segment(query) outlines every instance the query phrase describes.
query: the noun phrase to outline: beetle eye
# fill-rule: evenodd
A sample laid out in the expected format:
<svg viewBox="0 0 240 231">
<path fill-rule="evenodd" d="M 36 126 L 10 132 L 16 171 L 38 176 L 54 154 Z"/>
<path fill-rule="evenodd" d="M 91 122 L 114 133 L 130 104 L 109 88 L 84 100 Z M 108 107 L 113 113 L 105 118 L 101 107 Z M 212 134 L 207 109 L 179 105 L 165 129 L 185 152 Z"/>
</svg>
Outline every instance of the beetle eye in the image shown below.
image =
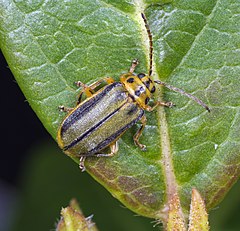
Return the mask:
<svg viewBox="0 0 240 231">
<path fill-rule="evenodd" d="M 146 76 L 144 73 L 140 73 L 139 75 L 138 73 L 138 76 L 140 79 Z"/>
</svg>

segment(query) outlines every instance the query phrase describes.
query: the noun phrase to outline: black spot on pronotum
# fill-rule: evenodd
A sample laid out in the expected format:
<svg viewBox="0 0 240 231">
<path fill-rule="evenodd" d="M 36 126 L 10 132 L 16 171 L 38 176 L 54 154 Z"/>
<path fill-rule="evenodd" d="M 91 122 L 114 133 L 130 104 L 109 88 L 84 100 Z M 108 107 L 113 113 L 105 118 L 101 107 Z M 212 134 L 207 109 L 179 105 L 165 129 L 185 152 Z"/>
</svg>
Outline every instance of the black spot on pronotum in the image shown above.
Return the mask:
<svg viewBox="0 0 240 231">
<path fill-rule="evenodd" d="M 133 83 L 134 82 L 134 78 L 128 78 L 127 81 L 129 83 Z"/>
<path fill-rule="evenodd" d="M 141 96 L 139 95 L 145 91 L 145 90 L 143 86 L 140 86 L 138 90 L 135 91 L 135 95 L 137 96 Z"/>
<path fill-rule="evenodd" d="M 140 73 L 139 75 L 138 73 L 138 76 L 140 79 L 146 76 L 144 73 Z"/>
<path fill-rule="evenodd" d="M 140 90 L 136 90 L 135 93 L 136 96 L 140 96 L 141 92 Z"/>
<path fill-rule="evenodd" d="M 153 86 L 150 92 L 153 93 L 154 93 L 156 89 L 155 86 Z"/>
</svg>

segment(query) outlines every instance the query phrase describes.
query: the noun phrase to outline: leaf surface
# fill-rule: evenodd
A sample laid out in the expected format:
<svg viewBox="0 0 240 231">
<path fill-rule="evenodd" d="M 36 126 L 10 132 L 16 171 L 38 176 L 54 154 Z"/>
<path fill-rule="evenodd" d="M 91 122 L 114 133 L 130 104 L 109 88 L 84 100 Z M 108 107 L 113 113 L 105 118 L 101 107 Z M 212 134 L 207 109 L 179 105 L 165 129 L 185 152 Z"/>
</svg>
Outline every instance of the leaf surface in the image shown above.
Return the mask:
<svg viewBox="0 0 240 231">
<path fill-rule="evenodd" d="M 177 105 L 174 109 L 160 108 L 152 113 L 146 113 L 148 122 L 140 141 L 147 145 L 147 151 L 143 152 L 134 145 L 132 138 L 139 125 L 133 126 L 119 141 L 120 150 L 113 158 L 89 158 L 86 162 L 88 172 L 131 210 L 145 216 L 163 219 L 170 196 L 178 191 L 184 211 L 188 211 L 192 187 L 196 188 L 204 197 L 208 209 L 216 206 L 239 177 L 240 145 L 240 118 L 239 113 L 240 95 L 239 91 L 240 61 L 240 4 L 238 0 L 217 0 L 211 1 L 203 0 L 149 1 L 114 1 L 110 0 L 100 1 L 77 0 L 73 1 L 19 1 L 3 0 L 0 5 L 1 25 L 0 30 L 1 48 L 16 79 L 31 106 L 51 135 L 56 139 L 57 130 L 65 114 L 58 112 L 58 105 L 73 107 L 76 103 L 78 91 L 73 83 L 78 80 L 88 84 L 110 75 L 118 80 L 120 75 L 128 71 L 132 59 L 138 58 L 141 64 L 136 68 L 136 73 L 148 71 L 148 38 L 140 13 L 145 12 L 153 35 L 154 49 L 154 79 L 161 79 L 198 97 L 210 106 L 211 114 L 187 98 L 165 89 L 159 88 L 154 99 L 173 102 Z"/>
</svg>

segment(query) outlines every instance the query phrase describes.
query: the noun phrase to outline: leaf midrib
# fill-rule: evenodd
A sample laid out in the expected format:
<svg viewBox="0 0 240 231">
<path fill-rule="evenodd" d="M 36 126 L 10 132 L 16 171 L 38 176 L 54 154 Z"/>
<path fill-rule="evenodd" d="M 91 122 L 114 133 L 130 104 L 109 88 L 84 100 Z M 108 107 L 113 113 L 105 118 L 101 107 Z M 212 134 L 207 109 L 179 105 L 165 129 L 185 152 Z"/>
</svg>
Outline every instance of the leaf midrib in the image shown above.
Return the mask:
<svg viewBox="0 0 240 231">
<path fill-rule="evenodd" d="M 159 153 L 159 159 L 157 162 L 157 164 L 161 165 L 163 170 L 163 174 L 165 175 L 166 195 L 166 200 L 164 208 L 168 207 L 169 202 L 173 196 L 178 194 L 178 185 L 174 171 L 174 168 L 172 160 L 172 152 L 169 131 L 168 124 L 164 107 L 159 107 L 157 110 L 158 123 L 158 127 L 160 136 L 160 140 L 159 143 L 161 143 L 161 153 Z M 187 52 L 182 58 L 180 62 L 173 70 L 170 74 L 169 77 L 182 65 L 187 58 L 190 52 L 191 52 L 199 38 L 208 24 L 208 23 L 213 16 L 219 4 L 219 0 L 217 0 L 215 5 L 212 10 L 211 14 L 208 15 L 206 21 L 207 22 L 196 37 L 191 46 Z M 153 71 L 155 79 L 160 80 L 160 77 L 156 69 L 156 64 L 153 58 Z M 163 101 L 163 99 L 160 91 L 157 95 L 157 100 L 162 101 Z M 158 214 L 162 214 L 165 212 L 163 211 L 162 211 Z"/>
<path fill-rule="evenodd" d="M 157 111 L 158 123 L 158 127 L 160 138 L 159 144 L 161 144 L 161 149 L 162 153 L 159 153 L 159 158 L 156 164 L 160 165 L 163 170 L 163 174 L 165 175 L 166 193 L 166 201 L 161 211 L 156 212 L 156 217 L 162 218 L 167 211 L 165 208 L 167 208 L 170 200 L 171 200 L 172 196 L 178 193 L 177 189 L 177 185 L 176 178 L 174 173 L 172 159 L 170 142 L 168 124 L 166 119 L 166 115 L 164 107 L 158 107 Z M 145 47 L 145 52 L 149 64 L 149 40 L 148 36 L 143 19 L 141 17 L 140 13 L 143 12 L 143 9 L 146 9 L 146 5 L 141 1 L 136 0 L 137 4 L 136 5 L 136 13 L 137 11 L 136 17 L 140 25 L 141 31 L 141 36 L 143 47 Z M 153 58 L 153 67 L 154 79 L 161 80 L 156 70 L 156 64 Z M 157 91 L 157 95 L 156 99 L 159 101 L 163 101 L 161 96 L 161 92 Z"/>
</svg>

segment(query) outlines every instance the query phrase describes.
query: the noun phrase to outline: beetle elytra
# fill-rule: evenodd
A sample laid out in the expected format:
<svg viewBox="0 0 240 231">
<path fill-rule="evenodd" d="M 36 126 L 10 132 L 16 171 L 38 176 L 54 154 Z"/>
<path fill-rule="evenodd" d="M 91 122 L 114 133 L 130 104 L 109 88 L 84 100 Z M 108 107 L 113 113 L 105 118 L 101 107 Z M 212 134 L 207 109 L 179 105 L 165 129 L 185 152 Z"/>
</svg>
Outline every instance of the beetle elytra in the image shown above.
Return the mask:
<svg viewBox="0 0 240 231">
<path fill-rule="evenodd" d="M 188 97 L 192 99 L 209 111 L 209 107 L 196 97 L 177 88 L 158 80 L 154 81 L 151 79 L 152 73 L 152 68 L 153 46 L 152 37 L 148 23 L 144 14 L 142 15 L 149 38 L 149 70 L 147 75 L 143 73 L 135 75 L 134 70 L 138 64 L 138 60 L 134 59 L 128 72 L 120 76 L 120 80 L 118 83 L 111 77 L 101 79 L 89 86 L 79 81 L 76 84 L 80 87 L 82 87 L 77 104 L 76 108 L 67 108 L 60 105 L 60 110 L 69 112 L 59 127 L 57 137 L 58 143 L 61 149 L 68 155 L 80 158 L 80 169 L 85 170 L 84 161 L 87 156 L 111 156 L 117 153 L 118 149 L 117 141 L 123 134 L 127 130 L 139 121 L 141 122 L 141 126 L 133 137 L 135 144 L 145 151 L 146 146 L 140 143 L 139 139 L 143 131 L 147 121 L 145 111 L 152 111 L 159 106 L 163 106 L 172 107 L 174 104 L 170 102 L 164 102 L 156 101 L 151 107 L 148 103 L 156 89 L 154 84 L 159 84 Z M 97 90 L 94 90 L 100 86 L 105 81 L 107 85 Z M 110 153 L 103 153 L 103 150 L 108 147 L 110 148 Z M 83 92 L 87 98 L 82 101 Z"/>
</svg>

